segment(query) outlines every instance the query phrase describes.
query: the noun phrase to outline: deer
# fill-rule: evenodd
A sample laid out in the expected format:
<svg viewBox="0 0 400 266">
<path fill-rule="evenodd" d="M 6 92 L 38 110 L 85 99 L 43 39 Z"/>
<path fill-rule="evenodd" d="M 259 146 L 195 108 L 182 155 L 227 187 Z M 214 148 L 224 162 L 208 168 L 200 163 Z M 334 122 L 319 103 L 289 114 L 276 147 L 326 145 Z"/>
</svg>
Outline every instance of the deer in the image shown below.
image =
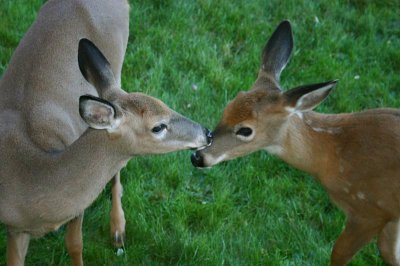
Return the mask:
<svg viewBox="0 0 400 266">
<path fill-rule="evenodd" d="M 391 108 L 371 109 L 353 113 L 325 114 L 313 111 L 330 93 L 337 83 L 337 80 L 301 86 L 284 91 L 280 85 L 280 76 L 290 57 L 294 42 L 290 21 L 282 21 L 274 31 L 264 47 L 258 77 L 250 90 L 239 92 L 233 100 L 228 103 L 223 112 L 222 117 L 213 131 L 213 142 L 211 146 L 193 153 L 191 159 L 193 165 L 200 168 L 212 167 L 218 163 L 246 155 L 259 150 L 264 150 L 268 153 L 278 157 L 296 168 L 306 172 L 315 177 L 325 189 L 334 203 L 346 213 L 346 225 L 334 245 L 330 260 L 330 265 L 346 265 L 358 250 L 377 236 L 379 249 L 382 257 L 389 265 L 400 265 L 400 200 L 398 194 L 400 188 L 400 110 Z"/>
<path fill-rule="evenodd" d="M 76 97 L 82 93 L 98 95 L 97 91 L 88 83 L 83 80 L 79 71 L 74 67 L 69 67 L 77 64 L 76 57 L 77 43 L 81 37 L 86 36 L 97 44 L 108 58 L 117 83 L 116 89 L 120 88 L 122 66 L 129 35 L 129 5 L 127 0 L 105 1 L 82 1 L 76 0 L 68 1 L 52 0 L 43 6 L 34 25 L 29 30 L 17 49 L 12 63 L 3 79 L 0 92 L 2 97 L 1 106 L 11 105 L 21 101 L 17 98 L 26 84 L 31 84 L 27 93 L 33 97 L 26 110 L 29 133 L 33 142 L 47 151 L 62 150 L 78 138 L 86 130 L 87 125 L 80 120 L 77 106 Z M 110 232 L 113 245 L 117 248 L 123 247 L 125 234 L 125 219 L 121 201 L 122 189 L 119 172 L 112 178 L 112 209 L 110 213 Z M 22 72 L 18 70 L 25 62 L 30 62 Z M 15 90 L 16 77 L 18 77 L 19 90 Z M 59 77 L 62 70 L 63 79 Z M 76 90 L 71 90 L 72 86 Z M 9 98 L 13 99 L 10 103 Z"/>
<path fill-rule="evenodd" d="M 120 198 L 121 189 L 119 172 L 132 157 L 148 154 L 161 154 L 186 149 L 194 149 L 210 145 L 212 138 L 208 129 L 173 110 L 160 100 L 139 92 L 126 93 L 121 87 L 121 70 L 128 38 L 129 6 L 127 0 L 74 0 L 68 1 L 50 0 L 42 8 L 36 20 L 19 44 L 0 82 L 0 220 L 7 228 L 7 265 L 23 265 L 31 237 L 40 237 L 66 223 L 65 244 L 73 265 L 83 265 L 82 223 L 84 212 L 98 196 L 107 184 L 113 179 L 113 198 Z"/>
</svg>

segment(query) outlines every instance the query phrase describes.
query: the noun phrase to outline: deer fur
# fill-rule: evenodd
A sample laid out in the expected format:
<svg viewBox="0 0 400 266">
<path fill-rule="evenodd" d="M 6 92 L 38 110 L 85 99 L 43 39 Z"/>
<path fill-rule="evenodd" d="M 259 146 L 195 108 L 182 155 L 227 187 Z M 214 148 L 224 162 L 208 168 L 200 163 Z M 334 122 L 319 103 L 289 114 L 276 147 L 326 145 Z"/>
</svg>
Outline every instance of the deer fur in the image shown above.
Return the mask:
<svg viewBox="0 0 400 266">
<path fill-rule="evenodd" d="M 377 236 L 379 249 L 384 260 L 391 265 L 400 265 L 400 203 L 398 194 L 400 187 L 400 113 L 398 109 L 385 108 L 368 110 L 356 113 L 338 114 L 323 114 L 311 111 L 327 97 L 337 82 L 333 81 L 303 86 L 285 91 L 279 85 L 280 74 L 288 62 L 293 46 L 291 26 L 288 21 L 283 21 L 277 28 L 267 43 L 263 51 L 262 62 L 258 77 L 251 90 L 239 93 L 225 108 L 221 120 L 213 132 L 214 137 L 212 145 L 192 155 L 192 163 L 198 167 L 210 167 L 218 163 L 248 154 L 261 149 L 279 157 L 291 165 L 316 177 L 327 191 L 332 201 L 344 211 L 347 217 L 346 226 L 334 246 L 331 257 L 331 265 L 345 265 L 358 250 Z"/>
<path fill-rule="evenodd" d="M 97 90 L 85 81 L 78 68 L 68 66 L 77 66 L 77 44 L 81 38 L 87 37 L 98 45 L 108 59 L 118 85 L 116 89 L 120 87 L 121 77 L 121 71 L 129 34 L 129 6 L 127 0 L 105 1 L 88 1 L 74 0 L 68 1 L 50 0 L 42 8 L 38 15 L 36 20 L 19 44 L 0 83 L 1 92 L 0 105 L 4 111 L 17 109 L 24 118 L 25 129 L 31 141 L 43 150 L 49 152 L 61 151 L 71 144 L 88 128 L 79 118 L 77 97 L 83 94 L 99 95 Z M 113 196 L 111 216 L 111 234 L 115 247 L 122 247 L 125 228 L 125 220 L 121 202 L 122 189 L 118 172 L 113 179 Z"/>
<path fill-rule="evenodd" d="M 115 175 L 113 191 L 118 202 L 120 197 L 119 170 L 134 156 L 144 154 L 160 154 L 183 149 L 203 147 L 211 142 L 208 130 L 172 110 L 159 100 L 141 93 L 126 93 L 121 89 L 120 74 L 128 38 L 129 6 L 126 0 L 105 1 L 101 0 L 50 0 L 43 6 L 36 20 L 18 46 L 0 82 L 0 205 L 0 221 L 7 226 L 7 265 L 23 265 L 31 236 L 40 237 L 67 222 L 66 245 L 74 265 L 82 265 L 82 236 L 81 229 L 84 210 L 92 203 L 110 180 Z M 121 215 L 124 222 L 122 209 L 117 209 L 116 214 Z"/>
</svg>

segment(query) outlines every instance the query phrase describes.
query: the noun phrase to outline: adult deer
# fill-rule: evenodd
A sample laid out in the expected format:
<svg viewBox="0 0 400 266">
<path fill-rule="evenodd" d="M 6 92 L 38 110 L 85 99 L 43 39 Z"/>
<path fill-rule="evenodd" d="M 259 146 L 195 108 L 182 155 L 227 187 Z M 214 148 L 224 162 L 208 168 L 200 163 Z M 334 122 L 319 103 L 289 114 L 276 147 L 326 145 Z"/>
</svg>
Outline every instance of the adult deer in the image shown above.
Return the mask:
<svg viewBox="0 0 400 266">
<path fill-rule="evenodd" d="M 293 38 L 289 21 L 283 21 L 277 28 L 267 43 L 263 51 L 261 68 L 255 83 L 250 91 L 240 93 L 226 106 L 221 119 L 214 132 L 213 145 L 193 154 L 191 158 L 194 166 L 201 167 L 209 167 L 223 161 L 232 159 L 262 149 L 281 158 L 288 163 L 317 177 L 329 194 L 332 201 L 344 210 L 347 215 L 346 227 L 334 245 L 330 265 L 345 265 L 357 251 L 375 236 L 379 236 L 378 243 L 381 254 L 388 263 L 394 265 L 400 265 L 400 248 L 399 233 L 400 201 L 398 196 L 400 189 L 400 111 L 396 109 L 374 109 L 357 113 L 329 115 L 310 111 L 325 99 L 336 84 L 336 81 L 302 86 L 283 92 L 279 84 L 280 74 L 287 63 L 293 47 Z"/>
<path fill-rule="evenodd" d="M 80 39 L 85 37 L 96 43 L 107 57 L 109 61 L 117 83 L 115 89 L 119 89 L 121 81 L 121 71 L 129 34 L 129 6 L 127 0 L 105 1 L 86 1 L 74 0 L 70 1 L 50 0 L 41 10 L 36 21 L 29 30 L 17 49 L 7 72 L 4 76 L 1 86 L 1 109 L 14 109 L 18 104 L 25 116 L 28 134 L 34 143 L 46 151 L 62 150 L 76 140 L 86 129 L 87 125 L 80 120 L 76 100 L 81 94 L 87 94 L 98 95 L 97 91 L 89 84 L 85 82 L 77 67 L 77 44 Z M 117 247 L 122 247 L 125 229 L 125 220 L 121 202 L 122 188 L 118 171 L 114 177 L 112 190 L 111 233 L 113 244 Z M 28 97 L 30 101 L 22 101 Z"/>
<path fill-rule="evenodd" d="M 126 93 L 120 87 L 120 73 L 128 35 L 128 4 L 125 0 L 105 1 L 72 1 L 48 1 L 42 9 L 35 23 L 18 46 L 0 83 L 0 220 L 8 228 L 7 265 L 22 265 L 27 251 L 30 236 L 41 236 L 67 222 L 66 243 L 67 249 L 75 265 L 82 265 L 82 238 L 81 229 L 84 210 L 93 202 L 105 186 L 133 156 L 144 154 L 160 154 L 188 148 L 198 148 L 209 144 L 211 140 L 208 130 L 172 110 L 159 100 L 140 93 Z M 104 49 L 104 55 L 87 37 Z"/>
</svg>

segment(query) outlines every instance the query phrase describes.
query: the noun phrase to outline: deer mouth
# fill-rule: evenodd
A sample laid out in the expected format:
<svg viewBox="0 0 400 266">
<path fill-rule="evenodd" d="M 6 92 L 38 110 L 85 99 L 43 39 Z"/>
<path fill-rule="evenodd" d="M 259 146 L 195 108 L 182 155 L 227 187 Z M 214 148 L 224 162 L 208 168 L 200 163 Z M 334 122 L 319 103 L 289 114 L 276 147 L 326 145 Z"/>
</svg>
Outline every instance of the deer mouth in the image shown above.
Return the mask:
<svg viewBox="0 0 400 266">
<path fill-rule="evenodd" d="M 207 143 L 206 145 L 194 147 L 189 147 L 189 149 L 195 151 L 199 151 L 204 149 L 212 145 L 213 141 L 213 135 L 212 133 L 209 129 L 205 128 L 204 131 Z"/>
</svg>

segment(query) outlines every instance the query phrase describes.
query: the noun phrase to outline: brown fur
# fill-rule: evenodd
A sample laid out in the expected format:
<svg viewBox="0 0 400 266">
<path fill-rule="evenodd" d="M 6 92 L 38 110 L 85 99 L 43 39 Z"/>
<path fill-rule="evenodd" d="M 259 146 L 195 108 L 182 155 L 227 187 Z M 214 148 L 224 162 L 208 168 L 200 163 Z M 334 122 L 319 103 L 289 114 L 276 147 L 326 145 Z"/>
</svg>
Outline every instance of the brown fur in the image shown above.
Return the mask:
<svg viewBox="0 0 400 266">
<path fill-rule="evenodd" d="M 400 265 L 400 163 L 400 111 L 396 109 L 374 109 L 357 113 L 330 115 L 320 114 L 308 110 L 321 102 L 329 93 L 335 82 L 329 82 L 304 86 L 285 92 L 279 90 L 278 81 L 269 82 L 267 77 L 276 76 L 279 80 L 279 74 L 289 58 L 288 49 L 293 44 L 289 22 L 283 22 L 274 33 L 274 39 L 279 39 L 279 44 L 270 39 L 266 49 L 272 49 L 276 53 L 267 52 L 263 60 L 273 61 L 269 65 L 277 68 L 268 70 L 275 73 L 268 73 L 261 69 L 258 79 L 250 92 L 240 94 L 225 108 L 223 117 L 215 132 L 213 144 L 205 149 L 196 153 L 196 162 L 202 162 L 202 166 L 209 166 L 263 149 L 278 156 L 288 163 L 315 176 L 325 188 L 332 199 L 347 215 L 346 227 L 336 242 L 332 252 L 331 265 L 345 265 L 357 251 L 374 237 L 379 236 L 379 248 L 385 261 L 393 265 Z M 236 129 L 244 126 L 252 128 L 253 132 L 248 138 L 235 134 Z"/>
</svg>

